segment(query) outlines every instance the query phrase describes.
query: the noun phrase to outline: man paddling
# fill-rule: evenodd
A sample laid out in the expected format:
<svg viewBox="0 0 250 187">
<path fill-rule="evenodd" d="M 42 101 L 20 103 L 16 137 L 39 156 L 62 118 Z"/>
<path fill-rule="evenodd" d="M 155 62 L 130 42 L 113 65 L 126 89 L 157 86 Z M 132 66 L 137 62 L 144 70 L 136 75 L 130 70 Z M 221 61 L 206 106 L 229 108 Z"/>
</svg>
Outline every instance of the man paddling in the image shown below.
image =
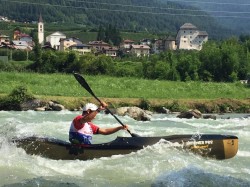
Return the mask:
<svg viewBox="0 0 250 187">
<path fill-rule="evenodd" d="M 91 144 L 91 142 L 93 134 L 100 134 L 107 135 L 112 134 L 120 130 L 128 130 L 128 126 L 127 125 L 114 127 L 115 128 L 100 128 L 91 122 L 101 110 L 106 110 L 104 109 L 108 106 L 105 102 L 101 102 L 101 106 L 98 108 L 95 104 L 91 103 L 87 103 L 83 108 L 83 110 L 82 115 L 79 115 L 74 118 L 71 124 L 69 132 L 69 140 L 71 143 L 80 144 L 78 143 L 85 144 Z"/>
</svg>

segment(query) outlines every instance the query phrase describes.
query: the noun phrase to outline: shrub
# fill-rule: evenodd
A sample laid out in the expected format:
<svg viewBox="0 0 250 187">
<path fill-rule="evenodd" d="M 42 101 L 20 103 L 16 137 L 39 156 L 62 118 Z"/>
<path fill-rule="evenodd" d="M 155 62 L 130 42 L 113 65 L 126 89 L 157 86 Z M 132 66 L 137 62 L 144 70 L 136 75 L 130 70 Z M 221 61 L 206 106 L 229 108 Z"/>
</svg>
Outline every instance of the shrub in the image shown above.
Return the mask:
<svg viewBox="0 0 250 187">
<path fill-rule="evenodd" d="M 21 110 L 20 104 L 25 101 L 31 100 L 35 98 L 34 97 L 31 93 L 30 94 L 25 86 L 20 86 L 16 88 L 6 97 L 1 99 L 0 100 L 0 110 Z"/>
<path fill-rule="evenodd" d="M 151 109 L 151 105 L 149 101 L 145 99 L 141 99 L 140 104 L 139 102 L 139 107 L 142 109 L 146 110 L 150 110 Z"/>
<path fill-rule="evenodd" d="M 170 104 L 167 106 L 166 107 L 172 112 L 179 112 L 188 110 L 188 108 L 184 105 L 178 104 L 180 103 L 176 100 L 174 101 Z"/>
<path fill-rule="evenodd" d="M 12 55 L 12 59 L 15 61 L 25 61 L 27 58 L 27 51 L 21 50 L 13 50 Z"/>
<path fill-rule="evenodd" d="M 13 101 L 14 100 L 20 103 L 28 100 L 34 99 L 34 95 L 33 97 L 32 95 L 25 86 L 19 86 L 13 90 L 9 95 L 10 99 L 11 97 Z"/>
</svg>

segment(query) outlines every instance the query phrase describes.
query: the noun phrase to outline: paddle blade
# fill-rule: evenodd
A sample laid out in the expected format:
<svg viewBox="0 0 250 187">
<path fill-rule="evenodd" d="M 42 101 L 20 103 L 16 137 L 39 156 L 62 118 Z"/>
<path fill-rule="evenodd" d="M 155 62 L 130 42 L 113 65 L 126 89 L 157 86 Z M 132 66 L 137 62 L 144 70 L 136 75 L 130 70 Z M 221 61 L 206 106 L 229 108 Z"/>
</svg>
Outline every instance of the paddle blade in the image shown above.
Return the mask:
<svg viewBox="0 0 250 187">
<path fill-rule="evenodd" d="M 81 75 L 77 73 L 73 73 L 73 74 L 75 78 L 79 83 L 82 87 L 83 87 L 93 96 L 99 101 L 99 100 L 95 95 L 90 87 L 86 81 Z"/>
<path fill-rule="evenodd" d="M 134 137 L 142 137 L 139 135 L 134 133 L 130 133 L 131 136 Z"/>
</svg>

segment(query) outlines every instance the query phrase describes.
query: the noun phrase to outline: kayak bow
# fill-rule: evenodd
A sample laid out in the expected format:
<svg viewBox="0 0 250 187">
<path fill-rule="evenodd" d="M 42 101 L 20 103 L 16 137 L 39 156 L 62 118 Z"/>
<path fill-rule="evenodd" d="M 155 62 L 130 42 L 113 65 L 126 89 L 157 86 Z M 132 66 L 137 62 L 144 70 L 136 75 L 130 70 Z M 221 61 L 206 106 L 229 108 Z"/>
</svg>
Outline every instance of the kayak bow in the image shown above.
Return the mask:
<svg viewBox="0 0 250 187">
<path fill-rule="evenodd" d="M 36 155 L 52 159 L 71 160 L 77 159 L 81 160 L 85 160 L 103 157 L 109 157 L 113 155 L 124 154 L 128 154 L 148 146 L 155 144 L 161 140 L 161 143 L 167 143 L 172 146 L 186 150 L 189 150 L 202 156 L 207 157 L 218 159 L 228 159 L 233 157 L 237 154 L 238 148 L 238 139 L 236 136 L 226 135 L 206 134 L 194 136 L 195 135 L 178 135 L 155 137 L 118 137 L 114 140 L 110 142 L 106 143 L 88 145 L 76 144 L 71 144 L 67 142 L 57 139 L 52 138 L 30 137 L 19 139 L 12 140 L 19 147 L 23 148 L 27 154 Z"/>
</svg>

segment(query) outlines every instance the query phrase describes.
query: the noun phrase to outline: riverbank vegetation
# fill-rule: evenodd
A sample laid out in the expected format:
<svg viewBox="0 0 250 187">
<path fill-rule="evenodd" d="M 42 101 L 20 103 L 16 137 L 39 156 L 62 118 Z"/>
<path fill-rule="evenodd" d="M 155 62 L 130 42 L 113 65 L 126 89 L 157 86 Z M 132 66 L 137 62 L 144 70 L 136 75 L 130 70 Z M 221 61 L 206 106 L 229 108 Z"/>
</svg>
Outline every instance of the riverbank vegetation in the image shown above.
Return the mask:
<svg viewBox="0 0 250 187">
<path fill-rule="evenodd" d="M 238 82 L 234 83 L 220 83 L 192 81 L 184 82 L 178 81 L 148 80 L 137 78 L 122 77 L 118 78 L 101 75 L 92 76 L 86 75 L 85 77 L 94 92 L 97 96 L 114 105 L 114 107 L 123 106 L 131 106 L 135 105 L 147 109 L 159 110 L 159 108 L 166 107 L 174 111 L 179 111 L 191 108 L 196 108 L 204 112 L 226 112 L 229 108 L 234 111 L 243 112 L 248 112 L 250 109 L 250 88 Z M 11 93 L 13 89 L 21 85 L 25 87 L 37 98 L 45 100 L 54 100 L 64 105 L 69 109 L 79 108 L 84 102 L 96 102 L 87 91 L 79 85 L 72 74 L 46 74 L 30 73 L 0 72 L 0 78 L 1 88 L 0 93 L 2 98 Z"/>
<path fill-rule="evenodd" d="M 90 76 L 92 75 L 83 75 L 97 95 L 101 97 L 114 98 L 143 98 L 148 99 L 152 98 L 159 99 L 214 99 L 219 98 L 242 99 L 250 98 L 250 89 L 245 85 L 239 82 L 231 83 L 220 83 L 210 82 L 190 81 L 186 82 L 176 81 L 151 80 L 128 77 L 122 77 L 118 78 L 102 75 Z M 6 94 L 11 93 L 12 89 L 20 85 L 27 86 L 30 91 L 35 95 L 56 96 L 65 96 L 74 97 L 88 96 L 88 94 L 77 82 L 72 74 L 50 74 L 28 73 L 4 72 L 0 72 L 0 77 L 1 87 L 0 94 Z"/>
</svg>

